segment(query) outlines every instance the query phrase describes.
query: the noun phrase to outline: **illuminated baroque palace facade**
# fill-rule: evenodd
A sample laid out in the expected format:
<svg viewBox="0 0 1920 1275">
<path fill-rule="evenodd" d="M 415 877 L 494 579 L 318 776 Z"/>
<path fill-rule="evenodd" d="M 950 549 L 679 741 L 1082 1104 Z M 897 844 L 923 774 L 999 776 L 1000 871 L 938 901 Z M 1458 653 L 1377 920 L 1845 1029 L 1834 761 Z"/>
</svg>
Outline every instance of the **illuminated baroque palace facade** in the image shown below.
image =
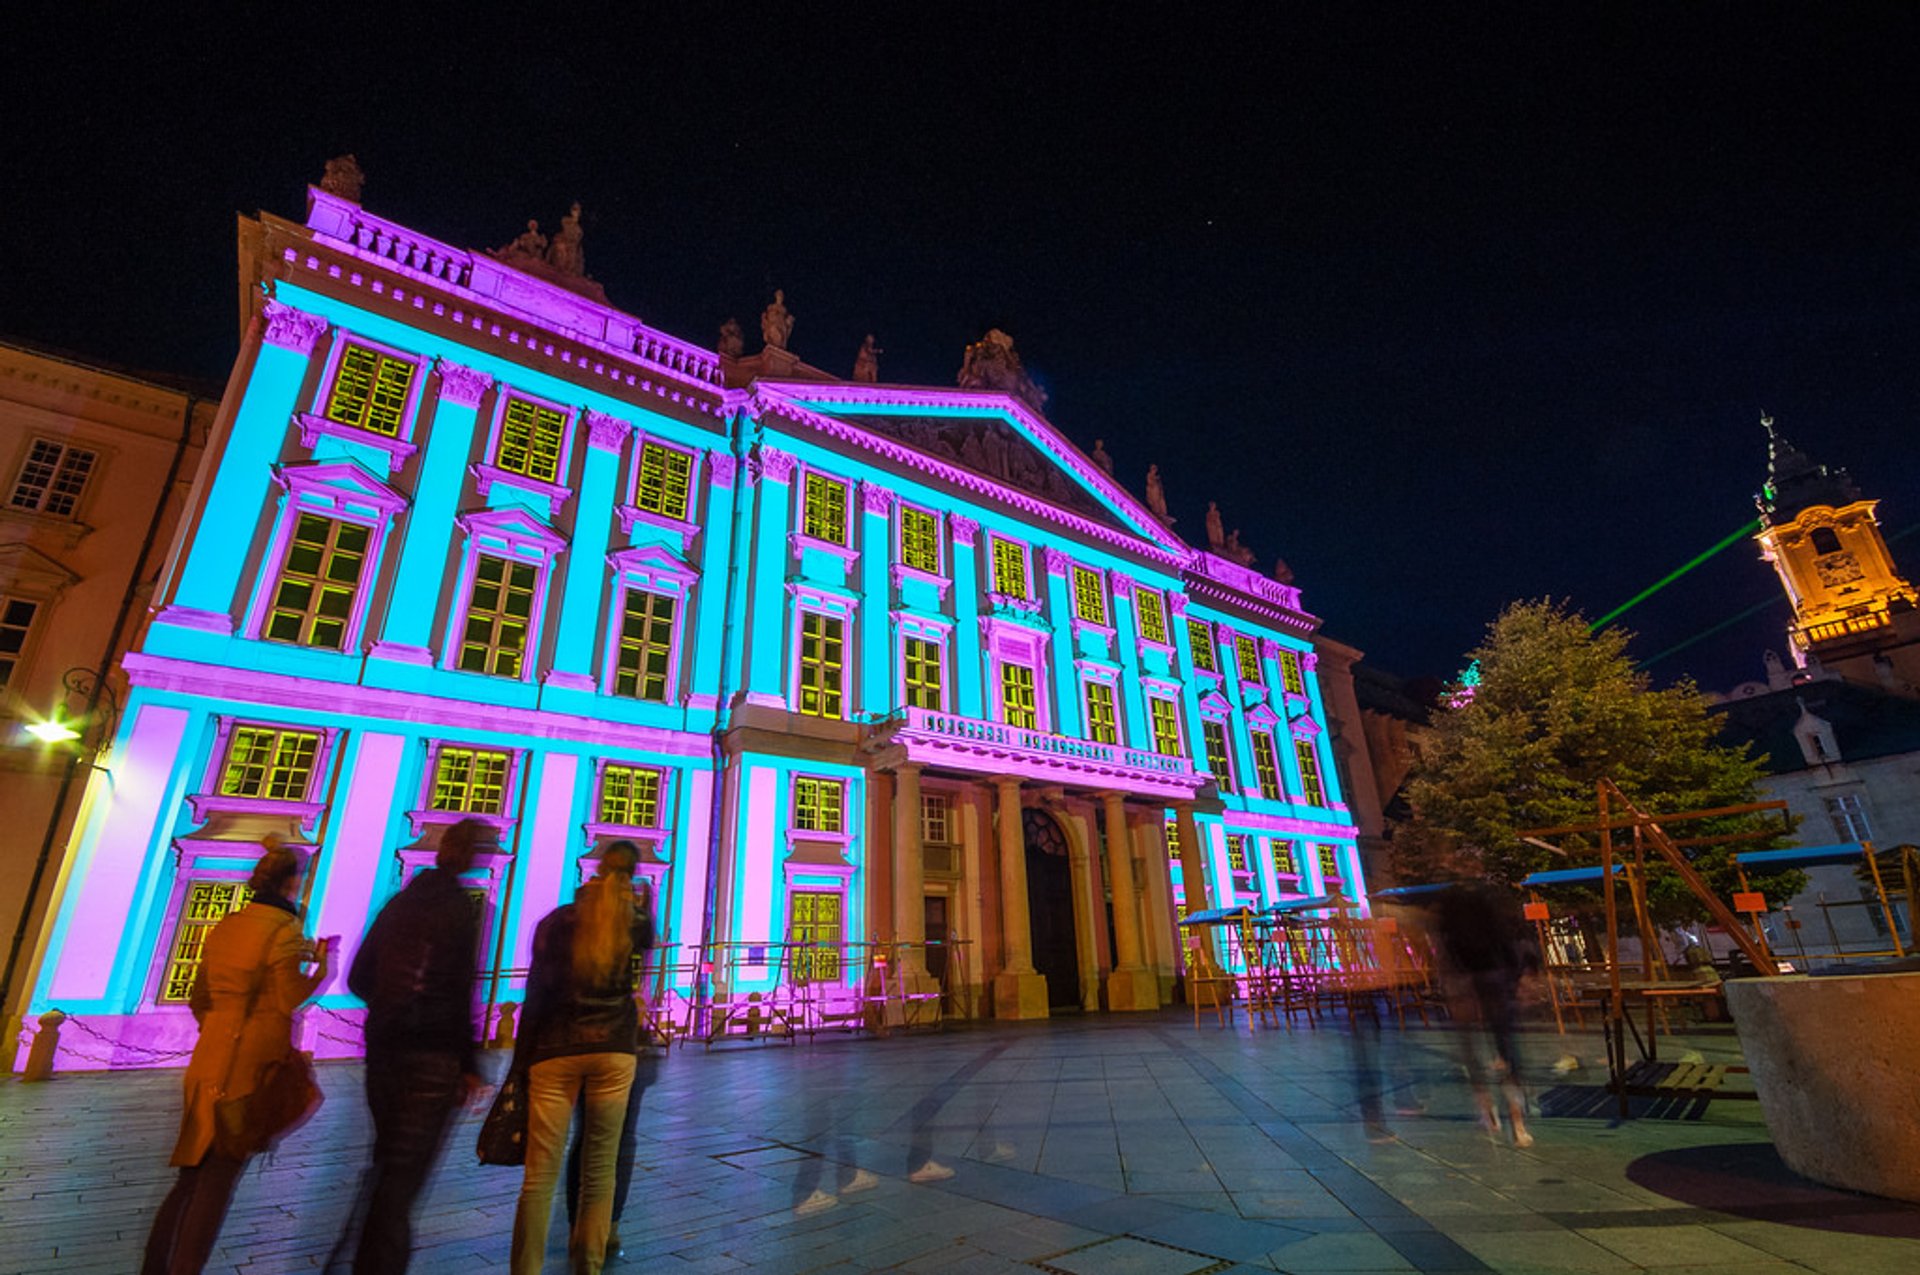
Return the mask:
<svg viewBox="0 0 1920 1275">
<path fill-rule="evenodd" d="M 516 1001 L 535 922 L 572 893 L 612 839 L 635 840 L 657 898 L 668 999 L 776 1004 L 799 982 L 826 996 L 861 985 L 878 950 L 909 993 L 944 984 L 948 1011 L 1028 1017 L 1063 1008 L 1133 1010 L 1167 1004 L 1183 968 L 1182 910 L 1341 892 L 1365 905 L 1354 829 L 1330 755 L 1311 618 L 1294 588 L 1187 544 L 1015 394 L 833 380 L 773 346 L 747 359 L 661 335 L 548 272 L 437 243 L 316 189 L 305 226 L 264 215 L 242 222 L 244 344 L 144 637 L 124 663 L 133 688 L 61 871 L 26 1013 L 66 1012 L 60 1066 L 138 1065 L 172 1059 L 195 1035 L 185 1001 L 203 934 L 231 906 L 267 832 L 313 848 L 307 929 L 345 937 L 340 969 L 374 914 L 458 819 L 477 816 L 500 831 L 468 880 L 483 922 L 487 1011 Z M 356 1052 L 359 1008 L 337 977 L 302 1028 L 321 1057 Z"/>
</svg>

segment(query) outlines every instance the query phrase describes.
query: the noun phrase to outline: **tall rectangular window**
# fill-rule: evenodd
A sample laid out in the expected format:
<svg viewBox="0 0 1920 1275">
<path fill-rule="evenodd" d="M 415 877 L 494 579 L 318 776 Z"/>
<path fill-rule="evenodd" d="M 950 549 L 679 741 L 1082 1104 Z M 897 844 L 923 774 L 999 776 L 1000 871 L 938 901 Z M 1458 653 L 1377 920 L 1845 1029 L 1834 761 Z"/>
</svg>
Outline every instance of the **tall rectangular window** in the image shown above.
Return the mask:
<svg viewBox="0 0 1920 1275">
<path fill-rule="evenodd" d="M 399 435 L 409 394 L 417 369 L 415 363 L 350 342 L 344 348 L 323 415 L 327 420 L 359 428 L 391 438 Z"/>
<path fill-rule="evenodd" d="M 1141 636 L 1147 640 L 1165 644 L 1168 640 L 1164 595 L 1156 590 L 1136 586 L 1135 598 Z"/>
<path fill-rule="evenodd" d="M 1021 544 L 994 536 L 992 540 L 993 590 L 999 594 L 1018 599 L 1028 599 L 1026 552 Z"/>
<path fill-rule="evenodd" d="M 1231 792 L 1235 786 L 1227 740 L 1225 723 L 1217 720 L 1207 719 L 1202 722 L 1203 742 L 1209 768 L 1221 790 Z"/>
<path fill-rule="evenodd" d="M 1282 650 L 1279 659 L 1283 690 L 1290 694 L 1305 694 L 1305 689 L 1300 660 L 1297 652 Z"/>
<path fill-rule="evenodd" d="M 1235 646 L 1239 676 L 1243 681 L 1256 684 L 1264 684 L 1265 679 L 1261 667 L 1257 643 L 1253 638 L 1242 635 L 1236 637 Z"/>
<path fill-rule="evenodd" d="M 1298 875 L 1292 843 L 1276 837 L 1271 843 L 1273 863 L 1277 874 L 1291 876 Z"/>
<path fill-rule="evenodd" d="M 1085 705 L 1087 724 L 1087 737 L 1094 742 L 1109 744 L 1119 743 L 1116 717 L 1114 688 L 1105 682 L 1090 681 L 1085 684 Z"/>
<path fill-rule="evenodd" d="M 1270 800 L 1280 800 L 1284 795 L 1279 775 L 1276 748 L 1273 734 L 1268 731 L 1256 731 L 1251 734 L 1256 768 L 1256 774 L 1261 796 Z"/>
<path fill-rule="evenodd" d="M 473 587 L 465 620 L 459 669 L 508 677 L 520 677 L 526 657 L 538 570 L 532 565 L 483 554 L 478 556 Z"/>
<path fill-rule="evenodd" d="M 303 513 L 298 516 L 275 589 L 263 636 L 274 641 L 338 650 L 343 649 L 370 541 L 370 530 L 363 525 Z"/>
<path fill-rule="evenodd" d="M 1181 843 L 1178 819 L 1167 819 L 1164 825 L 1165 839 L 1170 861 L 1177 862 L 1181 859 Z"/>
<path fill-rule="evenodd" d="M 28 455 L 17 476 L 9 498 L 10 507 L 64 517 L 73 515 L 97 459 L 96 452 L 49 439 L 35 438 L 30 446 Z"/>
<path fill-rule="evenodd" d="M 1084 567 L 1074 566 L 1072 571 L 1075 617 L 1088 624 L 1103 626 L 1108 624 L 1107 607 L 1104 585 L 1098 572 Z"/>
<path fill-rule="evenodd" d="M 629 587 L 625 594 L 614 686 L 615 694 L 653 702 L 667 703 L 671 698 L 669 678 L 678 600 L 669 595 Z"/>
<path fill-rule="evenodd" d="M 504 812 L 505 784 L 510 758 L 508 752 L 450 746 L 439 749 L 436 759 L 431 809 L 435 811 L 500 815 Z"/>
<path fill-rule="evenodd" d="M 844 620 L 813 611 L 803 611 L 801 618 L 798 709 L 803 714 L 827 718 L 838 718 L 843 715 L 844 657 Z"/>
<path fill-rule="evenodd" d="M 40 604 L 35 601 L 17 598 L 0 598 L 0 689 L 6 688 L 12 680 Z"/>
<path fill-rule="evenodd" d="M 299 802 L 306 800 L 321 737 L 316 732 L 253 726 L 235 726 L 231 736 L 219 788 L 220 795 Z"/>
<path fill-rule="evenodd" d="M 1177 707 L 1174 701 L 1168 698 L 1149 696 L 1148 705 L 1155 751 L 1161 755 L 1176 756 L 1182 752 Z"/>
<path fill-rule="evenodd" d="M 936 845 L 953 845 L 953 803 L 950 794 L 923 792 L 921 796 L 922 818 L 922 843 Z"/>
<path fill-rule="evenodd" d="M 842 961 L 839 945 L 842 938 L 842 896 L 839 892 L 795 890 L 790 895 L 791 917 L 788 939 L 795 947 L 792 956 L 792 978 L 799 983 L 836 981 L 841 975 Z"/>
<path fill-rule="evenodd" d="M 1320 843 L 1318 847 L 1318 861 L 1324 879 L 1340 879 L 1344 876 L 1340 861 L 1340 845 L 1332 843 Z"/>
<path fill-rule="evenodd" d="M 641 448 L 635 504 L 642 511 L 685 522 L 689 513 L 692 455 L 654 442 L 646 442 Z"/>
<path fill-rule="evenodd" d="M 845 786 L 842 781 L 811 776 L 799 776 L 794 779 L 793 796 L 794 802 L 793 827 L 801 831 L 835 834 L 842 833 L 844 826 L 843 806 Z"/>
<path fill-rule="evenodd" d="M 936 574 L 939 568 L 938 534 L 936 517 L 930 512 L 909 506 L 901 505 L 900 552 L 902 564 L 913 569 Z"/>
<path fill-rule="evenodd" d="M 903 659 L 906 702 L 911 707 L 938 711 L 944 709 L 942 654 L 938 641 L 908 635 L 903 640 Z"/>
<path fill-rule="evenodd" d="M 808 472 L 804 488 L 803 533 L 809 537 L 837 545 L 847 545 L 847 484 Z"/>
<path fill-rule="evenodd" d="M 1195 670 L 1210 673 L 1218 673 L 1218 665 L 1214 649 L 1211 626 L 1203 620 L 1191 618 L 1187 621 L 1188 633 L 1192 664 Z"/>
<path fill-rule="evenodd" d="M 510 398 L 504 410 L 500 438 L 495 460 L 496 468 L 547 483 L 556 482 L 568 416 L 561 411 L 518 398 Z"/>
<path fill-rule="evenodd" d="M 1007 660 L 1001 664 L 1001 698 L 1004 723 L 1015 727 L 1036 728 L 1038 724 L 1034 668 Z"/>
<path fill-rule="evenodd" d="M 1824 807 L 1837 838 L 1842 842 L 1869 841 L 1872 837 L 1862 797 L 1856 793 L 1823 798 Z"/>
<path fill-rule="evenodd" d="M 1325 796 L 1317 753 L 1313 742 L 1310 738 L 1300 737 L 1295 739 L 1295 750 L 1302 778 L 1303 796 L 1306 803 L 1313 806 L 1325 806 Z"/>
<path fill-rule="evenodd" d="M 1245 873 L 1250 871 L 1246 848 L 1246 838 L 1244 834 L 1230 833 L 1225 837 L 1230 871 L 1237 873 Z"/>
<path fill-rule="evenodd" d="M 158 997 L 159 1003 L 188 1003 L 200 967 L 206 939 L 218 922 L 246 905 L 252 894 L 242 882 L 194 881 L 188 885 Z"/>
<path fill-rule="evenodd" d="M 661 784 L 660 771 L 650 768 L 610 764 L 603 768 L 597 822 L 619 826 L 649 828 L 657 827 Z"/>
</svg>

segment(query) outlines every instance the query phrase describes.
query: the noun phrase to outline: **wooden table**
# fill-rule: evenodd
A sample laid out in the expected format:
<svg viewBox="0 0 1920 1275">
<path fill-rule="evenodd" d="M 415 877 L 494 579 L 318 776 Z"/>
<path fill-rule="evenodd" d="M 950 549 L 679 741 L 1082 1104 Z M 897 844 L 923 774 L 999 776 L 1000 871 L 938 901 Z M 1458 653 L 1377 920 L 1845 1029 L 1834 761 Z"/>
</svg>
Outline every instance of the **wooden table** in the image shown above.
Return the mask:
<svg viewBox="0 0 1920 1275">
<path fill-rule="evenodd" d="M 1656 1014 L 1665 1005 L 1688 1001 L 1719 1000 L 1723 993 L 1719 982 L 1708 983 L 1633 980 L 1620 983 L 1622 1010 L 1617 1024 L 1611 1012 L 1613 988 L 1605 983 L 1579 988 L 1580 999 L 1599 1003 L 1609 1063 L 1609 1088 L 1618 1095 L 1620 1118 L 1628 1118 L 1630 1097 L 1699 1098 L 1756 1098 L 1755 1093 L 1721 1088 L 1725 1075 L 1747 1072 L 1746 1066 L 1706 1064 L 1663 1064 L 1658 1060 Z M 1643 1039 L 1633 1020 L 1632 1008 L 1642 1005 L 1647 1009 L 1647 1033 Z M 1642 1061 L 1629 1067 L 1625 1049 L 1627 1033 L 1632 1033 Z"/>
</svg>

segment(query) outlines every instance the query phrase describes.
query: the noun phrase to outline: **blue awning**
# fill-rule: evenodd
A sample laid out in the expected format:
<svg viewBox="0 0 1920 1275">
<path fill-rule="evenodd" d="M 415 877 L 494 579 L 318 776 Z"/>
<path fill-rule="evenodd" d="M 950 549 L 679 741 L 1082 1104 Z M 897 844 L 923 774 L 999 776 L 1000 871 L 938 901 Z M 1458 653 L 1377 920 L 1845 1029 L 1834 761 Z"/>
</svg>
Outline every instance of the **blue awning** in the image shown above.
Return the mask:
<svg viewBox="0 0 1920 1275">
<path fill-rule="evenodd" d="M 1270 913 L 1283 913 L 1331 908 L 1339 905 L 1332 896 L 1322 895 L 1283 900 L 1270 906 L 1266 911 Z M 1341 900 L 1347 906 L 1352 906 L 1351 901 Z"/>
<path fill-rule="evenodd" d="M 1751 868 L 1784 869 L 1848 862 L 1861 859 L 1866 851 L 1859 841 L 1825 846 L 1742 852 L 1734 856 L 1739 866 Z"/>
<path fill-rule="evenodd" d="M 1603 877 L 1602 868 L 1596 866 L 1535 872 L 1523 880 L 1522 885 L 1529 886 L 1555 885 L 1600 882 Z M 1624 870 L 1624 864 L 1615 863 L 1614 868 L 1615 875 Z"/>
<path fill-rule="evenodd" d="M 1250 909 L 1244 906 L 1230 908 L 1205 910 L 1188 914 L 1180 923 L 1187 926 L 1218 924 L 1241 921 L 1251 915 Z"/>
<path fill-rule="evenodd" d="M 1441 882 L 1395 887 L 1373 891 L 1371 897 L 1375 900 L 1385 900 L 1390 901 L 1414 898 L 1437 894 L 1450 888 L 1451 883 Z"/>
</svg>

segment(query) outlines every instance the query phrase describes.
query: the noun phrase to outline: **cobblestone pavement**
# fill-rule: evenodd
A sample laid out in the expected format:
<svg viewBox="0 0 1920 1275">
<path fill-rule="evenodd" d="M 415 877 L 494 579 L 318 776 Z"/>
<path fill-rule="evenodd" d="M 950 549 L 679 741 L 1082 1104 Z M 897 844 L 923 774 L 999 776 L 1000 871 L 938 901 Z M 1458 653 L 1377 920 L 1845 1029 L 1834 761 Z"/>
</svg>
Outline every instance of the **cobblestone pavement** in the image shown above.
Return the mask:
<svg viewBox="0 0 1920 1275">
<path fill-rule="evenodd" d="M 653 1272 L 1055 1271 L 1083 1275 L 1167 1275 L 1227 1271 L 1422 1271 L 1903 1272 L 1920 1270 L 1920 1208 L 1814 1188 L 1778 1165 L 1755 1103 L 1716 1101 L 1697 1119 L 1536 1118 L 1531 1150 L 1491 1140 L 1472 1118 L 1445 1027 L 1386 1033 L 1393 1142 L 1370 1144 L 1355 1111 L 1349 1039 L 1344 1029 L 1222 1030 L 1172 1011 L 862 1039 L 674 1051 L 646 1098 L 640 1158 L 625 1228 L 626 1269 Z M 152 1213 L 171 1177 L 164 1163 L 177 1120 L 177 1071 L 71 1076 L 38 1087 L 0 1081 L 0 1272 L 132 1272 Z M 318 1118 L 244 1180 L 211 1270 L 252 1274 L 320 1269 L 353 1206 L 370 1139 L 355 1065 L 321 1067 L 329 1099 Z M 518 1172 L 473 1163 L 474 1118 L 466 1119 L 419 1211 L 415 1273 L 504 1271 Z M 1592 1084 L 1601 1050 L 1595 1038 L 1534 1033 L 1525 1042 L 1541 1066 L 1570 1047 L 1587 1065 L 1567 1079 Z M 814 1180 L 834 1191 L 863 1168 L 879 1183 L 802 1217 L 794 1209 Z M 930 1185 L 907 1181 L 916 1129 L 954 1176 Z M 1723 1060 L 1735 1043 L 1720 1035 L 1681 1041 Z M 549 1269 L 564 1270 L 564 1227 L 556 1224 Z"/>
</svg>

